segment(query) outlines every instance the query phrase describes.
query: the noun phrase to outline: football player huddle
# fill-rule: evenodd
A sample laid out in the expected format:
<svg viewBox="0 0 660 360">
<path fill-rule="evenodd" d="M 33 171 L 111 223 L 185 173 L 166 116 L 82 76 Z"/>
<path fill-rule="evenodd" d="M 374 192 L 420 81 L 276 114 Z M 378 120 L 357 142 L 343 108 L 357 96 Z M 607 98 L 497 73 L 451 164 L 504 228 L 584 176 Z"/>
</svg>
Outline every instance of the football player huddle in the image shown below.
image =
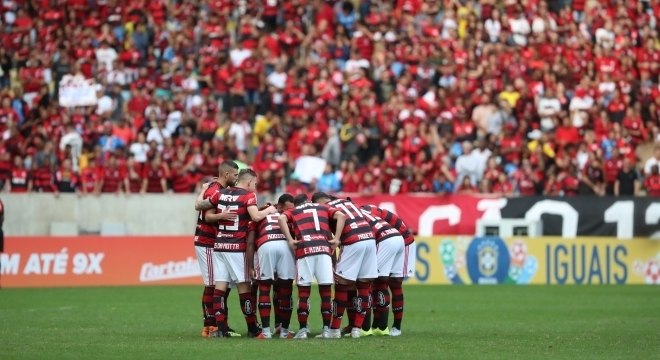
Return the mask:
<svg viewBox="0 0 660 360">
<path fill-rule="evenodd" d="M 304 194 L 294 197 L 289 194 L 281 194 L 276 205 L 258 206 L 255 192 L 259 176 L 251 169 L 239 170 L 235 163 L 227 161 L 221 164 L 218 178 L 204 186 L 196 201 L 195 208 L 199 213 L 195 235 L 195 246 L 205 286 L 202 298 L 203 322 L 202 336 L 218 338 L 242 336 L 229 328 L 227 298 L 232 288 L 238 292 L 242 311 L 246 321 L 249 337 L 268 339 L 275 337 L 287 339 L 306 339 L 312 335 L 308 325 L 312 282 L 318 283 L 320 310 L 323 327 L 317 338 L 330 338 L 376 336 L 400 336 L 404 307 L 403 280 L 414 274 L 416 250 L 413 235 L 403 221 L 394 213 L 372 205 L 358 206 L 349 199 L 342 199 L 320 192 L 314 193 L 311 198 Z M 292 298 L 294 282 L 298 290 L 297 309 L 298 331 L 291 331 L 291 319 L 294 307 Z M 342 328 L 343 314 L 347 313 L 348 325 Z M 390 306 L 394 320 L 390 329 L 389 322 Z M 274 311 L 274 322 L 270 321 Z"/>
</svg>

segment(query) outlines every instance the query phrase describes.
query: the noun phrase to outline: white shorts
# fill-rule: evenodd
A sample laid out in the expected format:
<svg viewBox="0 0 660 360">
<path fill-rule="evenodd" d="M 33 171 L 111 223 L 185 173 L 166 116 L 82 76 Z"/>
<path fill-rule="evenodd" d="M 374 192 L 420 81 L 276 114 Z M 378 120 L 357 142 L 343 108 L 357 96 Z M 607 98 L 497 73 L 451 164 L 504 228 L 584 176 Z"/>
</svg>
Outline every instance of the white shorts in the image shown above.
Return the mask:
<svg viewBox="0 0 660 360">
<path fill-rule="evenodd" d="M 405 253 L 404 260 L 405 262 L 404 267 L 405 271 L 404 275 L 404 279 L 407 279 L 411 277 L 414 277 L 416 269 L 416 243 L 414 242 L 409 245 L 405 245 Z"/>
<path fill-rule="evenodd" d="M 336 266 L 335 273 L 342 278 L 351 281 L 355 281 L 358 279 L 374 279 L 378 277 L 376 240 L 364 240 L 348 245 L 342 246 L 340 255 Z"/>
<path fill-rule="evenodd" d="M 258 261 L 255 266 L 259 280 L 274 280 L 276 279 L 291 280 L 295 278 L 295 261 L 291 250 L 286 241 L 269 241 L 260 246 L 257 251 Z"/>
<path fill-rule="evenodd" d="M 201 274 L 202 274 L 203 284 L 206 286 L 211 286 L 215 285 L 214 275 L 213 254 L 213 248 L 211 247 L 195 246 L 195 252 L 197 256 Z"/>
<path fill-rule="evenodd" d="M 321 285 L 330 285 L 334 283 L 334 279 L 332 259 L 329 255 L 321 254 L 304 257 L 296 261 L 297 274 L 296 275 L 296 284 L 300 286 L 310 286 L 315 278 L 316 282 Z"/>
<path fill-rule="evenodd" d="M 218 282 L 237 283 L 244 283 L 250 281 L 247 265 L 246 256 L 244 252 L 222 252 L 214 251 L 214 257 L 213 261 L 215 281 Z"/>
<path fill-rule="evenodd" d="M 377 257 L 378 277 L 391 277 L 402 278 L 404 275 L 404 266 L 405 244 L 402 236 L 397 236 L 386 239 L 377 244 Z"/>
</svg>

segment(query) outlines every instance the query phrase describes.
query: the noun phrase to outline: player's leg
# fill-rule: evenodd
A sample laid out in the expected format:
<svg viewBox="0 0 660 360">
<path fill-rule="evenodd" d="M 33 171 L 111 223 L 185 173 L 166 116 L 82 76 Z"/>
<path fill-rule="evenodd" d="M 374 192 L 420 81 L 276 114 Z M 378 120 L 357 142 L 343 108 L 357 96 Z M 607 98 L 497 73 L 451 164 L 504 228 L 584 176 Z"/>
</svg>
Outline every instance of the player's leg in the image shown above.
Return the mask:
<svg viewBox="0 0 660 360">
<path fill-rule="evenodd" d="M 228 263 L 231 277 L 236 283 L 236 287 L 238 291 L 241 308 L 245 318 L 249 337 L 255 337 L 260 335 L 261 331 L 257 321 L 256 308 L 253 297 L 251 284 L 248 271 L 246 255 L 244 252 L 235 252 L 231 253 L 224 253 Z"/>
<path fill-rule="evenodd" d="M 281 327 L 280 338 L 291 338 L 293 335 L 289 332 L 292 313 L 292 300 L 293 280 L 281 280 L 277 280 L 278 289 L 277 295 L 278 299 L 277 303 L 281 314 Z"/>
<path fill-rule="evenodd" d="M 374 312 L 373 333 L 380 336 L 389 335 L 388 323 L 389 307 L 391 300 L 388 283 L 390 278 L 402 278 L 405 272 L 404 267 L 405 248 L 404 239 L 400 236 L 396 236 L 385 240 L 378 244 L 377 258 L 379 278 L 374 282 L 372 294 L 372 299 L 374 303 Z"/>
<path fill-rule="evenodd" d="M 390 278 L 389 283 L 388 283 L 392 296 L 392 311 L 394 319 L 392 329 L 390 333 L 391 336 L 397 336 L 401 335 L 401 323 L 403 318 L 404 304 L 404 296 L 402 287 L 402 283 L 404 279 L 414 276 L 416 261 L 416 243 L 413 243 L 405 247 L 404 254 L 404 269 L 405 273 L 403 278 Z"/>
<path fill-rule="evenodd" d="M 390 278 L 388 283 L 392 296 L 391 298 L 392 302 L 392 311 L 394 320 L 393 323 L 392 330 L 390 333 L 391 336 L 396 336 L 400 335 L 401 327 L 401 323 L 403 318 L 404 302 L 404 296 L 402 286 L 403 278 Z"/>
<path fill-rule="evenodd" d="M 311 290 L 311 283 L 313 276 L 312 266 L 313 261 L 316 256 L 309 256 L 298 260 L 297 261 L 297 273 L 298 303 L 297 313 L 299 325 L 299 329 L 294 338 L 299 339 L 305 339 L 308 337 L 309 331 L 307 324 L 309 313 L 309 298 Z"/>
<path fill-rule="evenodd" d="M 319 286 L 319 293 L 321 301 L 321 311 L 323 327 L 324 330 L 329 329 L 332 318 L 332 285 L 334 282 L 334 277 L 331 257 L 324 255 L 318 255 L 316 260 L 315 269 L 315 277 Z"/>
<path fill-rule="evenodd" d="M 281 332 L 282 318 L 283 317 L 281 307 L 279 301 L 280 296 L 279 295 L 279 290 L 280 282 L 276 279 L 272 285 L 272 300 L 274 315 L 274 336 Z"/>
<path fill-rule="evenodd" d="M 349 291 L 354 287 L 359 271 L 359 264 L 356 264 L 361 261 L 361 257 L 359 253 L 358 243 L 344 246 L 340 257 L 336 264 L 335 273 L 336 277 L 335 294 L 335 309 L 331 325 L 331 337 L 341 336 L 339 331 L 345 310 L 353 304 L 349 302 Z"/>
<path fill-rule="evenodd" d="M 358 302 L 355 306 L 357 311 L 354 326 L 351 333 L 352 338 L 368 335 L 372 333 L 361 331 L 366 318 L 367 313 L 371 307 L 370 301 L 371 285 L 372 281 L 378 277 L 377 260 L 377 252 L 375 240 L 356 242 L 357 247 L 356 250 L 357 255 L 354 259 L 358 260 L 355 264 L 359 264 L 359 269 L 357 273 L 357 280 L 356 284 L 358 296 Z"/>
<path fill-rule="evenodd" d="M 275 268 L 277 279 L 274 284 L 274 292 L 276 312 L 276 322 L 281 322 L 280 331 L 280 338 L 287 338 L 294 337 L 289 332 L 290 321 L 292 312 L 291 299 L 293 278 L 296 279 L 296 267 L 295 260 L 286 242 L 282 241 L 273 243 L 277 250 L 276 263 Z M 279 318 L 277 315 L 279 312 Z"/>
<path fill-rule="evenodd" d="M 263 338 L 269 338 L 272 336 L 270 326 L 271 304 L 270 289 L 271 291 L 272 280 L 259 280 L 258 285 L 259 290 L 258 299 L 259 315 L 261 320 L 262 326 L 262 332 Z"/>
<path fill-rule="evenodd" d="M 222 252 L 213 252 L 214 257 L 213 261 L 215 282 L 215 288 L 213 296 L 213 311 L 218 329 L 209 336 L 218 337 L 224 337 L 227 332 L 226 301 L 226 291 L 228 288 L 228 283 L 231 279 L 227 265 L 222 255 Z"/>
<path fill-rule="evenodd" d="M 210 332 L 217 330 L 213 308 L 213 299 L 215 288 L 215 282 L 213 276 L 213 249 L 209 247 L 195 246 L 195 250 L 203 281 L 204 287 L 201 299 L 203 320 L 202 337 L 208 337 Z"/>
<path fill-rule="evenodd" d="M 350 334 L 351 331 L 355 323 L 355 318 L 357 311 L 355 305 L 358 301 L 357 289 L 353 284 L 348 292 L 348 305 L 346 311 L 348 320 L 348 324 L 341 330 L 342 334 Z"/>
<path fill-rule="evenodd" d="M 258 324 L 254 304 L 252 299 L 251 286 L 250 282 L 244 281 L 246 282 L 237 283 L 236 286 L 239 293 L 239 299 L 242 311 L 245 318 L 246 324 L 248 331 L 248 337 L 257 337 L 261 334 L 261 330 Z"/>
<path fill-rule="evenodd" d="M 262 325 L 262 329 L 261 338 L 267 339 L 272 337 L 270 326 L 271 304 L 271 295 L 270 297 L 271 287 L 275 278 L 274 257 L 272 253 L 271 244 L 273 243 L 266 243 L 259 248 L 257 252 L 257 258 L 255 262 L 257 273 L 259 280 L 254 282 L 253 287 L 258 287 L 258 302 L 259 314 Z"/>
<path fill-rule="evenodd" d="M 388 321 L 387 320 L 389 309 L 390 299 L 390 295 L 388 287 L 388 277 L 380 277 L 374 281 L 372 291 L 372 298 L 374 307 L 373 310 L 373 315 L 372 332 L 376 335 L 383 335 L 386 330 Z"/>
</svg>

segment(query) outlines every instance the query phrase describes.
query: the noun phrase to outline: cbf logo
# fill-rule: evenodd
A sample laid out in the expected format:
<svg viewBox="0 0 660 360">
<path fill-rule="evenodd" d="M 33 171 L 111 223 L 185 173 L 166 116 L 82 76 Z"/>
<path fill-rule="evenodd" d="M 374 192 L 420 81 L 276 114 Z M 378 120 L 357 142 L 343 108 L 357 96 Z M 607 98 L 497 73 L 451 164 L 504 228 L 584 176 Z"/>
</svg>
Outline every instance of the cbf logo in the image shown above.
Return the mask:
<svg viewBox="0 0 660 360">
<path fill-rule="evenodd" d="M 480 237 L 474 239 L 468 247 L 466 257 L 468 273 L 473 283 L 478 284 L 492 284 L 503 283 L 508 273 L 510 261 L 510 255 L 505 243 L 500 237 Z"/>
<path fill-rule="evenodd" d="M 478 246 L 478 251 L 479 267 L 481 274 L 487 277 L 492 277 L 496 273 L 498 265 L 497 262 L 498 254 L 498 250 L 492 241 L 486 241 Z"/>
</svg>

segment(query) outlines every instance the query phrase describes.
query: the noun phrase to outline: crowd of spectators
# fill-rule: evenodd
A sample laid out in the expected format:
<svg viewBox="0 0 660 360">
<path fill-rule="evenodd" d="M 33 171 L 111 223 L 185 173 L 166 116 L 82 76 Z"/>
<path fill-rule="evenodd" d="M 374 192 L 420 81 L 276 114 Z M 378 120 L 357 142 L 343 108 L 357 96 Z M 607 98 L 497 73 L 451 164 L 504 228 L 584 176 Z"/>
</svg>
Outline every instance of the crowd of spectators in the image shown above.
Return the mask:
<svg viewBox="0 0 660 360">
<path fill-rule="evenodd" d="M 260 175 L 260 192 L 321 190 L 366 193 L 492 193 L 504 195 L 660 194 L 659 147 L 648 160 L 639 158 L 637 149 L 660 141 L 660 41 L 658 37 L 660 1 L 526 0 L 262 0 L 2 0 L 0 4 L 0 184 L 5 192 L 192 192 L 205 177 L 216 175 L 218 163 L 231 158 L 253 167 Z M 59 83 L 66 76 L 95 80 L 96 106 L 62 107 L 59 103 Z M 318 156 L 328 161 L 323 176 L 309 184 L 301 183 L 293 169 L 299 156 Z"/>
</svg>

